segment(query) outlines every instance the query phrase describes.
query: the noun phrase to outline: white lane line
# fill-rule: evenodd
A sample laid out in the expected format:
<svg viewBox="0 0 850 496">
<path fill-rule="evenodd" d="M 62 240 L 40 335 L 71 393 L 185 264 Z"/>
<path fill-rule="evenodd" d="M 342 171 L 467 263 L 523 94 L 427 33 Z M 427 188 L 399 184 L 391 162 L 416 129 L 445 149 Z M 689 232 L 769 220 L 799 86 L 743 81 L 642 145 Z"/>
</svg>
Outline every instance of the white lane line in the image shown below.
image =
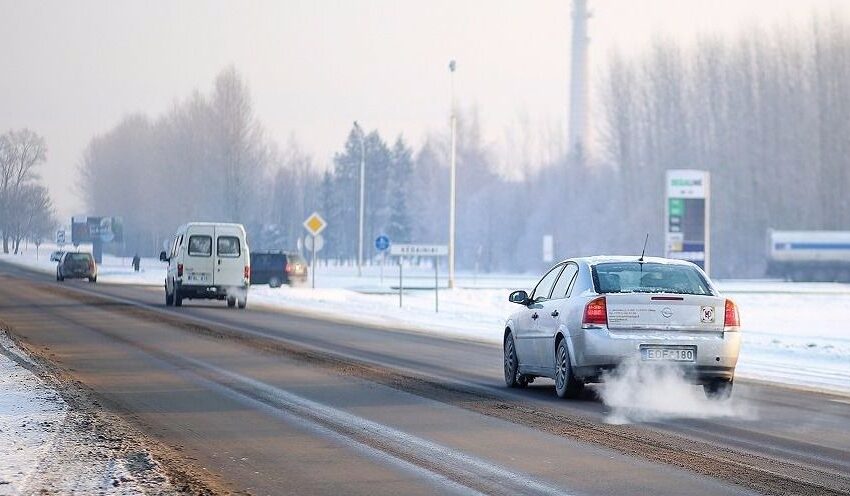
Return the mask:
<svg viewBox="0 0 850 496">
<path fill-rule="evenodd" d="M 227 378 L 231 384 L 225 384 L 210 377 L 206 378 L 242 395 L 257 397 L 263 402 L 285 410 L 303 419 L 316 421 L 351 440 L 367 439 L 387 448 L 391 457 L 394 452 L 413 460 L 427 461 L 428 465 L 436 467 L 437 473 L 446 474 L 462 481 L 474 481 L 489 493 L 506 494 L 568 495 L 567 491 L 535 479 L 528 475 L 515 472 L 500 466 L 390 427 L 308 399 L 257 380 L 187 357 L 179 357 L 211 375 Z"/>
</svg>

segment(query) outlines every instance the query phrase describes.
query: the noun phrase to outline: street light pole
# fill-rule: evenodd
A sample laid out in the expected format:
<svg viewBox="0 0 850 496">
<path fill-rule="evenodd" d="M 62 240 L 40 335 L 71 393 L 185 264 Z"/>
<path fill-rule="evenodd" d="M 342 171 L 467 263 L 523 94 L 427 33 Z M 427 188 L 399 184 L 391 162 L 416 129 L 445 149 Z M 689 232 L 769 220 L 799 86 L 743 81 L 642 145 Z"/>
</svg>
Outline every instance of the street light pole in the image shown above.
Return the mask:
<svg viewBox="0 0 850 496">
<path fill-rule="evenodd" d="M 449 238 L 449 250 L 448 259 L 449 265 L 448 286 L 450 289 L 455 287 L 455 248 L 456 226 L 456 119 L 454 89 L 454 75 L 456 67 L 456 62 L 452 59 L 449 64 L 451 83 L 451 147 L 450 170 Z"/>
<path fill-rule="evenodd" d="M 364 209 L 365 187 L 365 139 L 363 131 L 356 120 L 353 125 L 358 132 L 360 138 L 361 152 L 360 170 L 359 210 L 359 225 L 358 248 L 358 258 L 357 262 L 358 272 L 358 277 L 362 277 L 363 249 L 364 223 Z"/>
</svg>

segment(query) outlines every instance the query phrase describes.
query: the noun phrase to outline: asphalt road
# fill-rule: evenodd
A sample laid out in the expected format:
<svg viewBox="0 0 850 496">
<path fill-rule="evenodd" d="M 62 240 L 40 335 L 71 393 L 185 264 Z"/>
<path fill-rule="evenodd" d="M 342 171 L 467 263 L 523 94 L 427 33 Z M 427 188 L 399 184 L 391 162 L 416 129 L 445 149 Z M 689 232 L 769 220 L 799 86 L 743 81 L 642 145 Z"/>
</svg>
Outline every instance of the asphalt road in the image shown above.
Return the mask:
<svg viewBox="0 0 850 496">
<path fill-rule="evenodd" d="M 164 307 L 162 289 L 55 280 L 51 277 L 0 263 L 0 323 L 26 347 L 93 391 L 102 402 L 170 451 L 166 458 L 205 475 L 218 490 L 256 494 L 673 494 L 850 494 L 850 398 L 738 381 L 733 401 L 747 406 L 747 417 L 612 425 L 604 422 L 609 411 L 590 388 L 582 400 L 566 401 L 555 399 L 551 381 L 539 381 L 524 391 L 504 388 L 500 347 L 298 315 L 250 305 L 247 310 L 227 309 L 223 303 L 190 301 L 182 308 Z"/>
</svg>

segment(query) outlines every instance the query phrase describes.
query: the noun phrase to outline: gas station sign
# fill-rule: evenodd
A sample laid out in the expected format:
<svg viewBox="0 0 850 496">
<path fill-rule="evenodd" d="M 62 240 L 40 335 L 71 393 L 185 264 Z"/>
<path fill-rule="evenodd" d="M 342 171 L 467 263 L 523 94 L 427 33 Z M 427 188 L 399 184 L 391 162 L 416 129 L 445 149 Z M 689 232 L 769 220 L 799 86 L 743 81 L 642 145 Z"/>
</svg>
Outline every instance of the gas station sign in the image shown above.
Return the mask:
<svg viewBox="0 0 850 496">
<path fill-rule="evenodd" d="M 668 170 L 666 174 L 665 233 L 665 257 L 691 261 L 708 272 L 710 245 L 709 215 L 710 193 L 710 177 L 708 171 L 692 170 Z"/>
</svg>

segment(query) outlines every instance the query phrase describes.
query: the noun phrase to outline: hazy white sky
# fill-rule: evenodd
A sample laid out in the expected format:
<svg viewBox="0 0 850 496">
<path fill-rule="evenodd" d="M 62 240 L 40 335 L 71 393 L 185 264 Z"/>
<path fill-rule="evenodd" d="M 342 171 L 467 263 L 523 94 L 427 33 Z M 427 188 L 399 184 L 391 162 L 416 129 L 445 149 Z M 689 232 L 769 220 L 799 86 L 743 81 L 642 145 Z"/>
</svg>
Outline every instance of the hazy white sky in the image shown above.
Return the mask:
<svg viewBox="0 0 850 496">
<path fill-rule="evenodd" d="M 449 101 L 448 60 L 457 59 L 456 88 L 459 105 L 477 105 L 487 140 L 501 143 L 506 131 L 524 118 L 533 126 L 562 129 L 567 106 L 571 1 L 442 0 L 182 1 L 0 1 L 0 130 L 28 127 L 45 136 L 49 147 L 48 161 L 42 171 L 62 218 L 84 212 L 73 188 L 80 154 L 92 136 L 110 129 L 125 114 L 142 111 L 154 116 L 197 88 L 207 93 L 217 72 L 232 63 L 250 84 L 256 111 L 271 137 L 282 144 L 292 134 L 323 166 L 328 164 L 355 119 L 369 129 L 377 128 L 389 139 L 402 132 L 413 144 L 419 144 L 427 132 L 446 126 Z M 835 0 L 588 0 L 594 14 L 590 24 L 592 73 L 597 73 L 607 54 L 616 46 L 628 53 L 642 50 L 656 36 L 687 40 L 697 33 L 733 33 L 754 24 L 772 25 L 778 23 L 805 25 L 812 11 L 843 12 L 847 3 Z"/>
</svg>

